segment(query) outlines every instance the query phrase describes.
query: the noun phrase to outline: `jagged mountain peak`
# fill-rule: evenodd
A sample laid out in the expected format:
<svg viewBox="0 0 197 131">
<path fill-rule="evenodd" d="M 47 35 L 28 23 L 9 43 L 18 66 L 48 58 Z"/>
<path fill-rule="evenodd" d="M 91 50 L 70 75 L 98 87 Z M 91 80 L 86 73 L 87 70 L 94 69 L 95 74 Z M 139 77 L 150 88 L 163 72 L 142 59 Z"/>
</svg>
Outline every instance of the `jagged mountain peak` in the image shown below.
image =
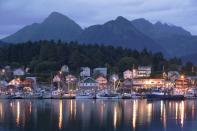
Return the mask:
<svg viewBox="0 0 197 131">
<path fill-rule="evenodd" d="M 13 34 L 3 39 L 3 41 L 8 42 L 14 43 L 25 42 L 31 40 L 31 41 L 46 40 L 54 40 L 71 41 L 75 40 L 78 35 L 83 31 L 81 27 L 74 21 L 68 17 L 60 13 L 56 12 L 52 12 L 42 23 L 35 23 L 31 25 L 26 26 L 20 30 Z"/>
<path fill-rule="evenodd" d="M 68 17 L 60 13 L 56 12 L 52 12 L 43 22 L 44 23 L 59 24 L 57 23 L 68 23 L 75 24 L 75 22 Z"/>
</svg>

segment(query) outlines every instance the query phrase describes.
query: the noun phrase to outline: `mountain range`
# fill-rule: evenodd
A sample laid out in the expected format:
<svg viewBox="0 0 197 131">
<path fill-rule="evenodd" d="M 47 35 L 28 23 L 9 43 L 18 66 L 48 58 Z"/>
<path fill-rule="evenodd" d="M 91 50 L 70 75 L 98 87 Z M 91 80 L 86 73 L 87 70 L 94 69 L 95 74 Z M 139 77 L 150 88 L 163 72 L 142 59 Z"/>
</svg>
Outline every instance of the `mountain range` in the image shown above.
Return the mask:
<svg viewBox="0 0 197 131">
<path fill-rule="evenodd" d="M 125 18 L 121 16 L 118 17 L 114 20 L 109 21 L 101 25 L 94 25 L 87 28 L 83 29 L 77 23 L 66 16 L 57 12 L 53 12 L 41 23 L 35 23 L 31 25 L 26 26 L 15 33 L 7 37 L 0 40 L 7 43 L 19 43 L 28 41 L 49 40 L 61 40 L 67 42 L 74 41 L 78 41 L 79 43 L 96 44 L 94 43 L 100 44 L 117 46 L 121 46 L 125 48 L 129 48 L 134 49 L 141 50 L 145 48 L 154 52 L 161 51 L 167 56 L 171 57 L 175 56 L 182 57 L 197 53 L 197 36 L 193 36 L 192 34 L 181 27 L 164 23 L 158 22 L 154 23 L 154 24 L 145 19 L 138 19 L 130 21 Z"/>
</svg>

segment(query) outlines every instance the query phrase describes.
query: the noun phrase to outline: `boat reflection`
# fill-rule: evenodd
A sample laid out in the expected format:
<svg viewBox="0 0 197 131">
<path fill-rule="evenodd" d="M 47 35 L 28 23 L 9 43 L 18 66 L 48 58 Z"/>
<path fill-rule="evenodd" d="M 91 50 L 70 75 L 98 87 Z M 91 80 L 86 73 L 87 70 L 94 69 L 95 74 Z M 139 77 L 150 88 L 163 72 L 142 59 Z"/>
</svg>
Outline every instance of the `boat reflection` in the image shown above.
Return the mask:
<svg viewBox="0 0 197 131">
<path fill-rule="evenodd" d="M 184 122 L 184 117 L 185 113 L 184 112 L 184 102 L 183 100 L 180 104 L 180 109 L 181 121 L 181 125 L 183 128 Z"/>
<path fill-rule="evenodd" d="M 63 109 L 62 104 L 62 100 L 60 100 L 59 103 L 59 121 L 58 125 L 59 129 L 62 129 L 62 122 L 63 120 L 62 115 L 63 117 L 62 111 Z"/>
<path fill-rule="evenodd" d="M 138 100 L 134 100 L 133 103 L 133 112 L 132 125 L 134 131 L 135 131 L 136 127 L 136 123 L 137 119 L 136 121 L 137 117 L 138 104 Z"/>
<path fill-rule="evenodd" d="M 20 102 L 18 100 L 17 102 L 16 115 L 16 123 L 18 127 L 20 123 Z"/>
</svg>

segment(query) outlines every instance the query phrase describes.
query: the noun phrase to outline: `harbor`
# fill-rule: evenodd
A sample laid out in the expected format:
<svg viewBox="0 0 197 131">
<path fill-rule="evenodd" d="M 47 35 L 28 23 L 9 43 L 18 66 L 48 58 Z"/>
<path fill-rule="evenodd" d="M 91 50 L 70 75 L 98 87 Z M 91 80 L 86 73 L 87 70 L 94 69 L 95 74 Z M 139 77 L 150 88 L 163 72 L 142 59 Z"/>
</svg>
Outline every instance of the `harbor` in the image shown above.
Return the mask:
<svg viewBox="0 0 197 131">
<path fill-rule="evenodd" d="M 79 76 L 76 76 L 69 73 L 69 67 L 65 65 L 51 78 L 51 83 L 47 85 L 40 84 L 37 80 L 36 76 L 26 77 L 27 72 L 21 68 L 16 69 L 11 72 L 11 69 L 7 67 L 1 70 L 1 74 L 3 73 L 5 77 L 9 72 L 12 79 L 10 81 L 2 80 L 1 81 L 0 99 L 136 99 L 159 100 L 178 100 L 193 99 L 197 99 L 197 94 L 196 77 L 191 77 L 179 74 L 179 72 L 175 71 L 164 72 L 159 76 L 155 77 L 151 76 L 151 66 L 138 66 L 137 68 L 129 70 L 124 71 L 121 79 L 118 74 L 114 74 L 108 75 L 107 68 L 95 68 L 91 73 L 91 69 L 88 67 L 82 67 Z"/>
</svg>

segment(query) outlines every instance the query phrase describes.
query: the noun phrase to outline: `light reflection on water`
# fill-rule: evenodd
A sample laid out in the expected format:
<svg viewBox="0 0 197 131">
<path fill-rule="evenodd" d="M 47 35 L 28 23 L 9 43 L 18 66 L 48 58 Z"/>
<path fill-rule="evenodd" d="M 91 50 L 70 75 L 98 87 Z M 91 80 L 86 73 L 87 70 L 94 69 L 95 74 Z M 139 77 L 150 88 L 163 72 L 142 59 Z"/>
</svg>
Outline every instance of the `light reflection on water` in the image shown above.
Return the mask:
<svg viewBox="0 0 197 131">
<path fill-rule="evenodd" d="M 145 128 L 147 131 L 156 130 L 161 131 L 176 131 L 185 130 L 190 131 L 197 130 L 197 101 L 193 100 L 183 101 L 157 101 L 135 100 L 0 100 L 0 130 L 4 130 L 8 131 L 15 130 L 13 131 L 24 130 L 32 131 L 35 130 L 40 131 L 45 130 L 49 131 L 60 130 L 69 130 L 76 131 L 80 130 L 85 131 L 96 131 L 105 130 L 110 131 L 117 130 L 144 131 Z"/>
</svg>

